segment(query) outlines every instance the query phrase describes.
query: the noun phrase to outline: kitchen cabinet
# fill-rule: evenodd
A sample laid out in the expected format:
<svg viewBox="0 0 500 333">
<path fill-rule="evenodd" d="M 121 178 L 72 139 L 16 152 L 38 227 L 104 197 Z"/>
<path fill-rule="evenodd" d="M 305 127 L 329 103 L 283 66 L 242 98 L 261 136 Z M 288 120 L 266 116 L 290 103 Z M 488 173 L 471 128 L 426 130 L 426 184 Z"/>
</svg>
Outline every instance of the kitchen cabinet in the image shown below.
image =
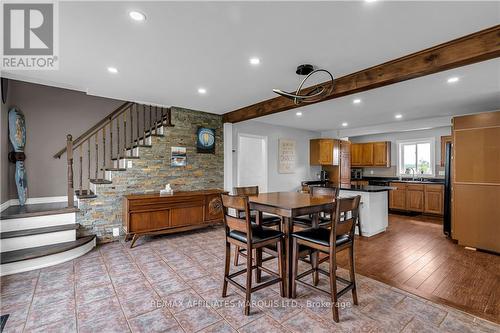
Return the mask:
<svg viewBox="0 0 500 333">
<path fill-rule="evenodd" d="M 451 135 L 449 136 L 441 136 L 441 157 L 440 164 L 443 168 L 444 167 L 445 161 L 446 145 L 449 141 L 450 144 L 452 141 L 452 137 Z"/>
<path fill-rule="evenodd" d="M 351 166 L 356 167 L 358 167 L 362 165 L 362 151 L 363 145 L 361 144 L 357 144 L 353 143 L 352 145 L 351 143 Z"/>
<path fill-rule="evenodd" d="M 349 183 L 352 185 L 357 186 L 365 186 L 369 185 L 369 181 L 365 180 L 353 180 Z"/>
<path fill-rule="evenodd" d="M 340 145 L 339 140 L 329 139 L 311 139 L 310 142 L 310 165 L 339 165 Z"/>
<path fill-rule="evenodd" d="M 395 183 L 391 182 L 389 186 L 393 187 L 396 189 L 389 191 L 389 207 L 390 209 L 401 210 L 406 210 L 406 184 L 402 183 Z"/>
<path fill-rule="evenodd" d="M 340 177 L 339 182 L 341 186 L 345 186 L 350 184 L 351 176 L 351 143 L 348 141 L 340 141 Z"/>
<path fill-rule="evenodd" d="M 424 211 L 425 213 L 436 214 L 442 215 L 444 211 L 444 185 L 432 185 L 426 184 L 424 192 L 425 196 L 424 200 L 425 204 Z"/>
<path fill-rule="evenodd" d="M 390 167 L 390 163 L 391 161 L 390 157 L 391 149 L 390 151 L 391 146 L 391 142 L 374 142 L 373 145 L 373 165 L 379 167 Z"/>
<path fill-rule="evenodd" d="M 390 209 L 407 211 L 443 215 L 444 203 L 444 185 L 440 184 L 425 184 L 398 182 L 391 182 L 389 186 L 397 188 L 389 192 L 389 207 Z"/>
<path fill-rule="evenodd" d="M 351 165 L 354 167 L 390 167 L 390 141 L 383 142 L 353 143 L 351 149 Z"/>
<path fill-rule="evenodd" d="M 424 212 L 424 185 L 416 184 L 408 184 L 406 188 L 406 210 L 414 212 Z"/>
</svg>

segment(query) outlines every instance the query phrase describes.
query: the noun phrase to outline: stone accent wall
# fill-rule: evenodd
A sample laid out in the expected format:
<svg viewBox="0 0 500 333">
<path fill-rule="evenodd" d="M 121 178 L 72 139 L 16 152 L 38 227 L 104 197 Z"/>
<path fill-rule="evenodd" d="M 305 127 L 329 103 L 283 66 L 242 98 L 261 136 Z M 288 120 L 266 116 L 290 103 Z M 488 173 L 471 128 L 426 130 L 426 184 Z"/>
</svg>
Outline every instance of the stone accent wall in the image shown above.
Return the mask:
<svg viewBox="0 0 500 333">
<path fill-rule="evenodd" d="M 128 160 L 133 166 L 125 171 L 111 171 L 112 184 L 97 185 L 97 198 L 79 200 L 80 211 L 77 215 L 77 221 L 80 225 L 79 235 L 96 234 L 100 243 L 114 240 L 112 233 L 113 228 L 119 227 L 122 235 L 122 197 L 127 194 L 157 191 L 163 188 L 169 182 L 174 190 L 196 190 L 214 188 L 223 188 L 223 125 L 221 116 L 197 111 L 172 107 L 172 121 L 174 127 L 164 127 L 164 137 L 152 137 L 152 148 L 139 148 L 140 159 Z M 216 145 L 215 154 L 200 154 L 196 152 L 196 131 L 199 125 L 216 129 Z M 187 167 L 170 167 L 171 146 L 187 147 Z"/>
</svg>

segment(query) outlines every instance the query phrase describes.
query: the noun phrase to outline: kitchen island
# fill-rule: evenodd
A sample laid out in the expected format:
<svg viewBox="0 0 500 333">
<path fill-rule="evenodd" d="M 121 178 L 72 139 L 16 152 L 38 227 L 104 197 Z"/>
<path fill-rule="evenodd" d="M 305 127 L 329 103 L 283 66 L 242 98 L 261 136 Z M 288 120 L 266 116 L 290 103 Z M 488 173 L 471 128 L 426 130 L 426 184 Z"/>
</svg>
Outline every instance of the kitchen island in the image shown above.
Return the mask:
<svg viewBox="0 0 500 333">
<path fill-rule="evenodd" d="M 341 186 L 339 193 L 339 197 L 349 197 L 359 195 L 361 196 L 360 209 L 360 214 L 361 236 L 366 237 L 370 237 L 385 231 L 388 225 L 388 191 L 394 189 L 393 187 L 383 186 L 372 186 L 374 185 L 358 186 L 352 185 L 350 186 Z M 359 234 L 358 228 L 356 228 L 356 233 Z"/>
</svg>

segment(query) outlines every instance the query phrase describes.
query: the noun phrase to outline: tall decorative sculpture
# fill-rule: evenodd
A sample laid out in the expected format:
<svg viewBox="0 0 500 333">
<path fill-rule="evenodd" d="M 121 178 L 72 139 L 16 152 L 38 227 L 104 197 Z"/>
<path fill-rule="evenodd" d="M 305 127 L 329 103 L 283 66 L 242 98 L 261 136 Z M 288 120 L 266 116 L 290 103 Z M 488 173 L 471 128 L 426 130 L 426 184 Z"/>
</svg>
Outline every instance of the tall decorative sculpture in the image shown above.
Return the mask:
<svg viewBox="0 0 500 333">
<path fill-rule="evenodd" d="M 18 194 L 19 202 L 22 207 L 25 204 L 27 195 L 27 181 L 26 172 L 24 164 L 25 156 L 24 151 L 26 143 L 26 132 L 25 119 L 23 113 L 19 110 L 15 108 L 11 108 L 8 113 L 9 129 L 9 137 L 14 151 L 9 153 L 9 160 L 16 164 L 15 180 Z"/>
</svg>

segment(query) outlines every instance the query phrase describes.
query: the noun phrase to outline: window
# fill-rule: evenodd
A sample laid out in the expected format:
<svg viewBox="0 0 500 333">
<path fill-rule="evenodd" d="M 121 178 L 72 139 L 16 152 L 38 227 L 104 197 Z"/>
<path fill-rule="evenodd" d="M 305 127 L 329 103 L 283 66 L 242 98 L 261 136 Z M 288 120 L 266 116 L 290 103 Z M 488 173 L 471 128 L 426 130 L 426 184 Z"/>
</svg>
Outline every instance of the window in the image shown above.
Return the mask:
<svg viewBox="0 0 500 333">
<path fill-rule="evenodd" d="M 435 143 L 433 138 L 428 139 L 422 139 L 407 141 L 402 141 L 398 142 L 399 155 L 398 164 L 398 169 L 399 175 L 414 175 L 412 174 L 423 176 L 434 176 L 434 157 L 435 159 L 434 151 Z"/>
</svg>

